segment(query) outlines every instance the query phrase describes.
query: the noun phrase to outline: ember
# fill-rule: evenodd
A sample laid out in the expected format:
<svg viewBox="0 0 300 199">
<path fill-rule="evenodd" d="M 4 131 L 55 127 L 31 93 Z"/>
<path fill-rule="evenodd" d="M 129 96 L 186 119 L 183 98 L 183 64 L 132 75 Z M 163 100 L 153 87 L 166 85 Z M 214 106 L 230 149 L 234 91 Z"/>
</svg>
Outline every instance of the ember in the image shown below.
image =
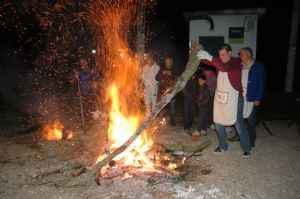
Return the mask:
<svg viewBox="0 0 300 199">
<path fill-rule="evenodd" d="M 46 124 L 43 129 L 42 132 L 42 137 L 47 140 L 61 140 L 66 138 L 69 139 L 73 138 L 73 134 L 75 134 L 71 130 L 64 127 L 61 122 L 57 121 L 54 121 L 54 122 Z"/>
</svg>

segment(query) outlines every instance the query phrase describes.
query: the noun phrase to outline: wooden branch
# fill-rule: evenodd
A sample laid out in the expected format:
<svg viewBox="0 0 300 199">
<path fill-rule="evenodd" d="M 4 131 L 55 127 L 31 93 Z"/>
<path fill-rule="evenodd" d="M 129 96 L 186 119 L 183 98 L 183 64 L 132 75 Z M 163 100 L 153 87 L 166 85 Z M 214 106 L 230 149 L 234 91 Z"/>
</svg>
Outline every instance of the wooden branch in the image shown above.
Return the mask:
<svg viewBox="0 0 300 199">
<path fill-rule="evenodd" d="M 211 142 L 212 141 L 208 140 L 198 145 L 192 146 L 187 146 L 180 144 L 166 144 L 165 147 L 167 150 L 172 151 L 177 151 L 194 152 L 200 152 L 202 151 L 209 146 L 210 146 Z"/>
<path fill-rule="evenodd" d="M 127 149 L 137 138 L 152 122 L 155 118 L 166 105 L 170 102 L 172 98 L 184 88 L 187 82 L 193 75 L 196 71 L 198 67 L 199 63 L 199 61 L 197 57 L 197 53 L 200 49 L 204 49 L 203 48 L 199 43 L 193 42 L 192 43 L 191 48 L 191 52 L 189 58 L 185 71 L 180 76 L 175 84 L 161 100 L 159 103 L 157 103 L 155 108 L 150 115 L 141 125 L 135 132 L 126 142 L 104 159 L 96 164 L 93 169 L 88 172 L 87 173 L 87 178 L 95 178 L 101 170 L 101 168 L 107 164 L 114 158 L 121 153 Z"/>
</svg>

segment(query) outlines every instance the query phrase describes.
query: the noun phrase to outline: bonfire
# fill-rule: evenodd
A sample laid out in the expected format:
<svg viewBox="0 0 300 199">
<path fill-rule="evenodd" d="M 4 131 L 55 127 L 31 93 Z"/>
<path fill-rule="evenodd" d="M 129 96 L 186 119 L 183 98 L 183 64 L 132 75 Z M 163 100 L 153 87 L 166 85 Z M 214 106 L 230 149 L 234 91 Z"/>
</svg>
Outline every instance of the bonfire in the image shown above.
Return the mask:
<svg viewBox="0 0 300 199">
<path fill-rule="evenodd" d="M 97 159 L 96 164 L 102 160 L 125 143 L 134 133 L 137 129 L 143 118 L 143 108 L 141 105 L 143 98 L 143 91 L 140 82 L 140 77 L 143 65 L 138 57 L 137 53 L 133 52 L 129 45 L 130 37 L 130 32 L 137 23 L 137 13 L 138 5 L 132 1 L 116 2 L 110 1 L 99 3 L 99 1 L 90 1 L 90 14 L 89 21 L 94 30 L 93 34 L 95 43 L 102 48 L 95 53 L 98 61 L 98 66 L 104 73 L 105 80 L 108 80 L 102 86 L 106 93 L 105 107 L 109 107 L 108 111 L 108 139 L 106 145 Z M 107 165 L 100 170 L 101 176 L 104 176 L 103 181 L 106 179 L 112 179 L 112 176 L 121 176 L 124 178 L 132 177 L 133 173 L 129 168 L 137 173 L 148 172 L 161 172 L 162 167 L 156 164 L 153 155 L 148 155 L 152 148 L 153 142 L 145 130 L 125 151 L 117 156 Z M 168 164 L 167 168 L 172 170 L 177 166 L 174 164 Z"/>
<path fill-rule="evenodd" d="M 96 161 L 87 178 L 94 176 L 94 178 L 98 184 L 102 184 L 111 183 L 115 180 L 126 179 L 133 177 L 147 178 L 149 182 L 157 178 L 182 177 L 184 174 L 178 168 L 183 165 L 186 159 L 176 160 L 166 154 L 166 150 L 154 150 L 158 148 L 156 147 L 145 129 L 149 126 L 158 114 L 178 92 L 182 90 L 188 80 L 196 70 L 199 62 L 196 58 L 196 53 L 200 48 L 200 44 L 193 44 L 192 55 L 193 59 L 188 64 L 189 68 L 184 72 L 174 86 L 168 90 L 166 94 L 156 106 L 154 110 L 149 117 L 145 119 L 143 108 L 140 103 L 143 99 L 143 91 L 140 82 L 140 78 L 143 64 L 139 58 L 138 54 L 133 51 L 129 44 L 131 29 L 144 17 L 137 17 L 138 5 L 133 1 L 128 0 L 123 2 L 115 1 L 109 1 L 103 2 L 92 0 L 89 5 L 89 22 L 93 30 L 94 42 L 98 47 L 96 53 L 97 66 L 103 73 L 106 82 L 103 83 L 102 87 L 105 91 L 105 101 L 103 102 L 107 108 L 109 125 L 108 130 L 107 142 L 104 149 L 100 149 L 100 154 Z M 200 146 L 197 151 L 201 151 L 204 146 Z M 205 146 L 210 145 L 207 142 Z"/>
</svg>

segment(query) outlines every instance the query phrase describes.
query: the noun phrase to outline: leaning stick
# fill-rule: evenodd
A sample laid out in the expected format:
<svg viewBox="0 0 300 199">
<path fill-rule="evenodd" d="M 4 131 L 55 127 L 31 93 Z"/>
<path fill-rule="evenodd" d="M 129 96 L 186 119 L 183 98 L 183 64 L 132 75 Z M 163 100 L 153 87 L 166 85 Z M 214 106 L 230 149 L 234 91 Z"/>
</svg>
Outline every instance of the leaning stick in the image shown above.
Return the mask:
<svg viewBox="0 0 300 199">
<path fill-rule="evenodd" d="M 82 126 L 84 126 L 85 125 L 83 107 L 82 103 L 82 99 L 80 85 L 80 81 L 78 75 L 77 77 L 78 90 L 79 94 L 80 108 L 81 112 Z"/>
<path fill-rule="evenodd" d="M 100 172 L 102 167 L 109 163 L 114 158 L 121 153 L 127 149 L 137 138 L 152 122 L 155 118 L 160 112 L 171 100 L 174 96 L 184 88 L 187 82 L 197 70 L 199 63 L 199 61 L 197 57 L 197 52 L 201 49 L 203 49 L 201 45 L 199 43 L 193 42 L 192 41 L 191 50 L 191 51 L 188 62 L 186 66 L 186 70 L 180 76 L 175 84 L 161 100 L 160 102 L 156 104 L 155 108 L 151 113 L 150 115 L 141 125 L 135 132 L 126 142 L 104 159 L 96 164 L 93 169 L 88 172 L 86 177 L 89 179 L 92 178 L 96 179 L 95 178 L 99 173 Z"/>
</svg>

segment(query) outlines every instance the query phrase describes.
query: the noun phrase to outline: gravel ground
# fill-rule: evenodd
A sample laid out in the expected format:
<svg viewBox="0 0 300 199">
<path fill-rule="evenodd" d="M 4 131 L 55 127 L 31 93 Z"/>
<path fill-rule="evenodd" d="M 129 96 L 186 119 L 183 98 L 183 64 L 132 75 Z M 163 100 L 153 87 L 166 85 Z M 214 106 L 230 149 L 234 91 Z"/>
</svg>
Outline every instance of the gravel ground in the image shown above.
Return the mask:
<svg viewBox="0 0 300 199">
<path fill-rule="evenodd" d="M 200 199 L 219 198 L 300 198 L 300 135 L 296 130 L 296 126 L 287 127 L 289 121 L 268 121 L 267 124 L 275 136 L 269 135 L 262 125 L 258 126 L 258 137 L 256 145 L 251 154 L 250 158 L 243 158 L 239 142 L 230 142 L 228 151 L 221 154 L 214 154 L 213 151 L 217 145 L 217 137 L 215 132 L 211 131 L 197 143 L 191 141 L 190 137 L 185 133 L 179 125 L 175 127 L 163 126 L 154 134 L 156 143 L 179 143 L 187 145 L 198 144 L 208 139 L 212 141 L 212 145 L 203 151 L 201 156 L 191 158 L 186 162 L 188 174 L 183 181 L 175 181 L 169 180 L 156 184 L 150 185 L 147 181 L 136 179 L 127 180 L 124 182 L 117 182 L 111 185 L 104 185 L 100 186 L 93 184 L 87 187 L 75 186 L 68 187 L 62 186 L 66 179 L 71 179 L 76 182 L 86 175 L 75 178 L 70 177 L 77 164 L 85 164 L 87 159 L 96 156 L 104 142 L 104 128 L 97 127 L 85 135 L 78 131 L 73 140 L 54 142 L 41 141 L 35 134 L 25 135 L 18 135 L 8 138 L 4 136 L 0 136 L 0 198 L 88 198 L 110 198 L 114 199 L 125 198 L 196 198 Z M 49 172 L 59 168 L 63 171 L 49 174 Z"/>
</svg>

